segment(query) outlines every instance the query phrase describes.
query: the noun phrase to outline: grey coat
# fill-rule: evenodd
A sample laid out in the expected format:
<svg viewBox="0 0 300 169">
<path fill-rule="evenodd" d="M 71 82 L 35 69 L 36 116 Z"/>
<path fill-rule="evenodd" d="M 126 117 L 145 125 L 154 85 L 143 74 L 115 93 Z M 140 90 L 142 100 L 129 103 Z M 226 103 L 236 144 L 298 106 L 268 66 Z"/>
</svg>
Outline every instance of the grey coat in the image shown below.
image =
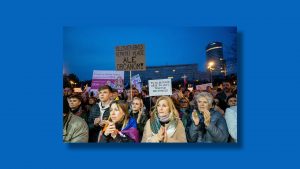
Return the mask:
<svg viewBox="0 0 300 169">
<path fill-rule="evenodd" d="M 66 122 L 64 123 L 63 134 L 63 142 L 79 143 L 80 142 L 88 142 L 88 136 L 89 138 L 88 131 L 88 126 L 86 122 L 82 118 L 71 113 L 69 113 Z"/>
<path fill-rule="evenodd" d="M 222 115 L 220 113 L 210 109 L 211 121 L 209 125 L 204 127 L 200 125 L 204 125 L 204 124 L 199 123 L 199 125 L 195 126 L 194 122 L 192 122 L 189 128 L 189 135 L 192 143 L 193 142 L 204 142 L 208 143 L 219 142 L 227 142 L 229 134 L 226 122 Z M 201 130 L 201 126 L 203 129 L 205 130 Z"/>
</svg>

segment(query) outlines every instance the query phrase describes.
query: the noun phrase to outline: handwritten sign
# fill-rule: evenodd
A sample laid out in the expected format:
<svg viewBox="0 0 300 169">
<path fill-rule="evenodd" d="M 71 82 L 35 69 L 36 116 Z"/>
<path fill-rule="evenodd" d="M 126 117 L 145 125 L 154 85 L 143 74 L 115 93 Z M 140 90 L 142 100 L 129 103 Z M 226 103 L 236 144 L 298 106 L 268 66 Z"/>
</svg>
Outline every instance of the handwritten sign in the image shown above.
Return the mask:
<svg viewBox="0 0 300 169">
<path fill-rule="evenodd" d="M 172 86 L 171 79 L 159 79 L 157 80 L 148 80 L 149 92 L 149 96 L 155 96 L 168 95 L 172 95 Z"/>
<path fill-rule="evenodd" d="M 117 46 L 115 49 L 116 66 L 116 70 L 133 71 L 131 70 L 141 71 L 146 70 L 145 57 L 145 49 L 144 44 L 131 44 L 133 45 L 121 46 Z"/>
</svg>

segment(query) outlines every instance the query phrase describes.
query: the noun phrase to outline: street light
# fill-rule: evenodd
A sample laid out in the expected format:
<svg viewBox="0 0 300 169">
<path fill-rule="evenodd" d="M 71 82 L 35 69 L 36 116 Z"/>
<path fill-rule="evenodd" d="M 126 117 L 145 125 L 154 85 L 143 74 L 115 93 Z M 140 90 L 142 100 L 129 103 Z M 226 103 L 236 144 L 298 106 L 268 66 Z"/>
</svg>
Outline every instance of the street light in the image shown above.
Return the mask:
<svg viewBox="0 0 300 169">
<path fill-rule="evenodd" d="M 212 61 L 208 63 L 208 68 L 211 68 L 215 63 Z"/>
<path fill-rule="evenodd" d="M 212 82 L 212 73 L 213 67 L 212 67 L 215 63 L 212 61 L 208 63 L 208 69 L 210 70 L 211 78 L 211 84 Z"/>
</svg>

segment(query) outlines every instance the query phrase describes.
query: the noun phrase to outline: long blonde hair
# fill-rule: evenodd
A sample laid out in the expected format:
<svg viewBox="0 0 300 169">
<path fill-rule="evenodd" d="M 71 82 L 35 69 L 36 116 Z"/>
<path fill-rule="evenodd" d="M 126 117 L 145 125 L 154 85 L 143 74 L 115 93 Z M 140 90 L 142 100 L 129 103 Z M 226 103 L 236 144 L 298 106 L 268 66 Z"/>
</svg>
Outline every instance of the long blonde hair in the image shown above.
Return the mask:
<svg viewBox="0 0 300 169">
<path fill-rule="evenodd" d="M 163 100 L 167 101 L 168 107 L 169 105 L 170 113 L 171 113 L 170 116 L 170 120 L 180 119 L 179 118 L 179 114 L 171 98 L 167 96 L 162 96 L 158 98 L 154 107 L 153 114 L 154 112 L 157 116 L 158 111 L 157 110 L 158 103 L 162 100 Z"/>
</svg>

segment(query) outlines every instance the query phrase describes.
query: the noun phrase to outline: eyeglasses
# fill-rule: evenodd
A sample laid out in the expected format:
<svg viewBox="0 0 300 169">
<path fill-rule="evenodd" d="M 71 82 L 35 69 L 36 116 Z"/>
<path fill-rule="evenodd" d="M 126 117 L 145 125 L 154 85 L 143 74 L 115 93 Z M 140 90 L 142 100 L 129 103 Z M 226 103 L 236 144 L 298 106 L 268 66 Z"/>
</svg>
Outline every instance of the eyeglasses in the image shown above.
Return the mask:
<svg viewBox="0 0 300 169">
<path fill-rule="evenodd" d="M 133 105 L 139 105 L 139 103 L 130 103 Z"/>
</svg>

